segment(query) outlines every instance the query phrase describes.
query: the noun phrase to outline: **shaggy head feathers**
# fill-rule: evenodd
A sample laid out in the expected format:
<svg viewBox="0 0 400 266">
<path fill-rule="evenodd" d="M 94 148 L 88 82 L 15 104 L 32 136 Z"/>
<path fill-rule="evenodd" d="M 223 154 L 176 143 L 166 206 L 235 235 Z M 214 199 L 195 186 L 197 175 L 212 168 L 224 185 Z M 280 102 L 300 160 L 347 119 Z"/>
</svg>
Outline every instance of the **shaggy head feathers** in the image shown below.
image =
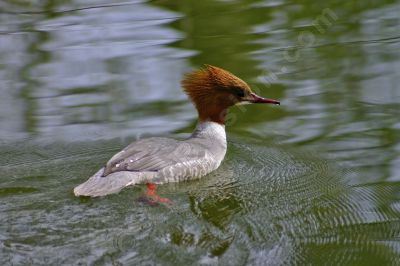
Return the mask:
<svg viewBox="0 0 400 266">
<path fill-rule="evenodd" d="M 210 65 L 205 65 L 205 68 L 186 74 L 185 78 L 182 81 L 182 85 L 186 93 L 193 102 L 199 114 L 200 120 L 211 120 L 223 124 L 227 108 L 238 103 L 246 96 L 252 92 L 247 83 L 226 70 Z"/>
</svg>

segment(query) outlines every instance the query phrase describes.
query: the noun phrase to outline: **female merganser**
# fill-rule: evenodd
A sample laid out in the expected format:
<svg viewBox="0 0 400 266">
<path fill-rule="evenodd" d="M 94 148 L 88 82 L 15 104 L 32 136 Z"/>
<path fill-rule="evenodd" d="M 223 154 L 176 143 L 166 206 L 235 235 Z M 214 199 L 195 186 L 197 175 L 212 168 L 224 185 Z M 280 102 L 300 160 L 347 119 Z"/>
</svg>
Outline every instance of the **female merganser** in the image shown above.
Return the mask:
<svg viewBox="0 0 400 266">
<path fill-rule="evenodd" d="M 147 184 L 147 196 L 158 202 L 164 202 L 169 201 L 156 195 L 156 184 L 181 181 L 199 178 L 218 168 L 224 158 L 227 147 L 225 129 L 225 118 L 229 107 L 239 104 L 254 103 L 263 103 L 280 104 L 280 102 L 272 99 L 267 99 L 256 95 L 244 81 L 227 71 L 211 65 L 205 65 L 205 68 L 186 75 L 182 82 L 183 88 L 194 104 L 198 112 L 199 120 L 198 124 L 191 136 L 185 140 L 177 140 L 166 138 L 155 138 L 142 139 L 134 142 L 112 157 L 107 164 L 85 182 L 74 188 L 74 195 L 79 196 L 86 196 L 97 197 L 119 192 L 123 188 L 131 185 L 142 184 Z"/>
</svg>

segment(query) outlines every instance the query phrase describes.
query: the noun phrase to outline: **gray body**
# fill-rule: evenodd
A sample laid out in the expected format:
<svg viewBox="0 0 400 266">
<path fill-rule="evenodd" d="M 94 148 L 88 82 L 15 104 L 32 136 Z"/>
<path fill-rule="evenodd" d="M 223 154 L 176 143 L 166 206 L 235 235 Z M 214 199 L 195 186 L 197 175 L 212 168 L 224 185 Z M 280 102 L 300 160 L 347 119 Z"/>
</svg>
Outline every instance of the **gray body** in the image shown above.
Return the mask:
<svg viewBox="0 0 400 266">
<path fill-rule="evenodd" d="M 176 182 L 199 178 L 218 168 L 224 157 L 227 149 L 225 129 L 224 125 L 213 122 L 203 122 L 198 124 L 191 137 L 185 140 L 177 140 L 166 138 L 153 138 L 143 139 L 132 143 L 120 152 L 116 154 L 107 162 L 106 166 L 102 168 L 85 182 L 74 189 L 75 196 L 90 196 L 95 197 L 119 192 L 124 187 L 137 184 L 152 183 L 161 184 L 171 182 Z"/>
</svg>

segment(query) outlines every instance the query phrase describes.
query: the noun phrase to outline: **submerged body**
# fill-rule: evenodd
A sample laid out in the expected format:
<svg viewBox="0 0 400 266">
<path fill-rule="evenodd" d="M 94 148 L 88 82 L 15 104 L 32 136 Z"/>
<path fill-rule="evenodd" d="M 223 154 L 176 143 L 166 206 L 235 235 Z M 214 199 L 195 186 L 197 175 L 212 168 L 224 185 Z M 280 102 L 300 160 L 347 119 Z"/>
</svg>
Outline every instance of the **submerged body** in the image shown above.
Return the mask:
<svg viewBox="0 0 400 266">
<path fill-rule="evenodd" d="M 185 140 L 177 140 L 166 138 L 154 138 L 144 139 L 134 142 L 112 157 L 107 164 L 85 182 L 74 189 L 74 195 L 79 196 L 102 196 L 118 192 L 125 187 L 138 184 L 148 184 L 147 194 L 153 198 L 160 199 L 155 192 L 155 184 L 161 184 L 171 182 L 176 182 L 199 178 L 218 168 L 224 158 L 227 147 L 225 129 L 225 118 L 228 108 L 237 104 L 252 103 L 263 103 L 280 104 L 275 100 L 263 98 L 253 93 L 246 83 L 228 71 L 207 65 L 205 69 L 189 73 L 182 82 L 185 91 L 193 102 L 198 112 L 199 122 L 191 137 Z"/>
<path fill-rule="evenodd" d="M 176 182 L 199 178 L 218 168 L 222 161 L 225 155 L 227 147 L 225 130 L 225 126 L 214 122 L 203 122 L 198 124 L 191 137 L 185 140 L 177 140 L 166 138 L 152 138 L 144 139 L 134 142 L 112 157 L 107 164 L 85 182 L 74 189 L 75 196 L 101 196 L 118 192 L 123 188 L 130 185 L 151 183 L 160 184 L 171 182 Z"/>
</svg>

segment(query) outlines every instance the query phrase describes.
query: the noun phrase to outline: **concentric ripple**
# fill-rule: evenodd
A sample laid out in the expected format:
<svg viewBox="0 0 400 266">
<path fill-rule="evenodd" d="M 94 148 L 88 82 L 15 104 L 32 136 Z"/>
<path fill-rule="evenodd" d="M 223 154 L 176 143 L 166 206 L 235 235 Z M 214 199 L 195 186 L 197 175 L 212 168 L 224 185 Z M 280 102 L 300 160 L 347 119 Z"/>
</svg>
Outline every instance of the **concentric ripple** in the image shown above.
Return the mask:
<svg viewBox="0 0 400 266">
<path fill-rule="evenodd" d="M 230 152 L 227 159 L 221 168 L 190 191 L 192 211 L 201 219 L 211 224 L 226 234 L 235 237 L 221 260 L 230 264 L 230 252 L 236 251 L 235 256 L 250 264 L 279 264 L 302 265 L 306 263 L 325 264 L 328 255 L 331 265 L 358 263 L 362 262 L 396 264 L 395 257 L 399 255 L 400 217 L 399 209 L 393 208 L 389 209 L 382 207 L 391 205 L 399 199 L 393 199 L 393 191 L 384 186 L 354 187 L 347 184 L 346 171 L 342 171 L 335 164 L 322 158 L 315 152 L 306 151 L 269 143 L 234 141 L 230 145 Z"/>
<path fill-rule="evenodd" d="M 126 189 L 117 195 L 96 199 L 77 199 L 72 194 L 71 189 L 99 167 L 99 161 L 112 155 L 115 149 L 126 144 L 113 141 L 100 143 L 54 144 L 45 146 L 37 144 L 25 143 L 24 152 L 3 164 L 0 195 L 4 203 L 1 207 L 1 240 L 2 264 L 34 263 L 65 264 L 82 263 L 105 264 L 149 264 L 172 260 L 179 264 L 270 265 L 298 265 L 311 264 L 348 265 L 357 264 L 396 265 L 396 259 L 400 254 L 400 215 L 398 186 L 383 183 L 353 186 L 346 184 L 348 168 L 344 172 L 333 162 L 321 158 L 316 151 L 305 151 L 298 148 L 237 138 L 230 141 L 227 156 L 220 168 L 211 174 L 199 180 L 160 186 L 159 193 L 171 199 L 174 203 L 172 207 L 162 206 L 154 207 L 139 205 L 136 200 L 143 193 L 141 187 Z M 28 160 L 26 155 L 33 150 L 42 155 Z M 11 146 L 3 147 L 16 154 Z"/>
</svg>

